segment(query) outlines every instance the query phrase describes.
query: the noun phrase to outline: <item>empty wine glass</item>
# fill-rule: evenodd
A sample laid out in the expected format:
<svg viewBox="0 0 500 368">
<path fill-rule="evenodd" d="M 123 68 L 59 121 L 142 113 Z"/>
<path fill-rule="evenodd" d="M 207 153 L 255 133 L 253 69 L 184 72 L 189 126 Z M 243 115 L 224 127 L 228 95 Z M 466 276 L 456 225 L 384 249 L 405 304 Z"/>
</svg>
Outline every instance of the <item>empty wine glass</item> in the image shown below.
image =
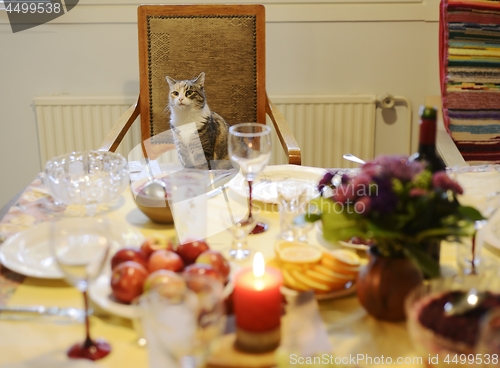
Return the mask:
<svg viewBox="0 0 500 368">
<path fill-rule="evenodd" d="M 65 218 L 58 221 L 52 221 L 50 229 L 50 248 L 58 266 L 62 272 L 66 281 L 81 291 L 83 295 L 85 314 L 85 324 L 86 336 L 83 342 L 74 344 L 67 352 L 69 358 L 82 358 L 92 360 L 101 359 L 110 353 L 111 347 L 106 341 L 101 339 L 93 340 L 90 335 L 88 295 L 87 294 L 89 283 L 99 275 L 108 258 L 112 241 L 108 238 L 111 231 L 111 225 L 108 220 L 100 218 Z"/>
<path fill-rule="evenodd" d="M 252 218 L 252 182 L 268 163 L 271 155 L 271 148 L 270 127 L 263 124 L 253 123 L 244 123 L 233 125 L 229 130 L 230 136 L 229 138 L 228 149 L 230 160 L 240 166 L 243 175 L 248 183 L 249 192 L 248 205 L 248 218 Z M 255 234 L 261 233 L 267 230 L 267 224 L 259 221 L 250 233 Z"/>
</svg>

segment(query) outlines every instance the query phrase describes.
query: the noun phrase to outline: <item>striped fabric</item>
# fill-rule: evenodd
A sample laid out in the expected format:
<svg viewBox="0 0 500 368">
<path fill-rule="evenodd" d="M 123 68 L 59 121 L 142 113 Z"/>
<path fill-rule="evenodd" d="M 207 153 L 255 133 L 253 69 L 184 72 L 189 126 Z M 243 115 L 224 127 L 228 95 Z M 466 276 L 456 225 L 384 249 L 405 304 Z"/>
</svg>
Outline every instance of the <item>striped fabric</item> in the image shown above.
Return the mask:
<svg viewBox="0 0 500 368">
<path fill-rule="evenodd" d="M 461 152 L 465 160 L 471 163 L 500 162 L 500 1 L 472 0 L 463 1 L 455 0 L 442 0 L 440 19 L 440 63 L 441 85 L 445 126 Z"/>
</svg>

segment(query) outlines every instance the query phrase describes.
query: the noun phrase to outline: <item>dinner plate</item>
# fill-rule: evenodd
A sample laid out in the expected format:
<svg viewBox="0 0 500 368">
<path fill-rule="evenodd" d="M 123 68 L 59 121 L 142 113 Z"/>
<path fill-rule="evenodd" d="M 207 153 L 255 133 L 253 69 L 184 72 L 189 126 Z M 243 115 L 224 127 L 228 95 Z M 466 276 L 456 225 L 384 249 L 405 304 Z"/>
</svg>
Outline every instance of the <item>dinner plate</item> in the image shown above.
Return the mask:
<svg viewBox="0 0 500 368">
<path fill-rule="evenodd" d="M 316 192 L 319 181 L 322 179 L 327 170 L 319 168 L 294 165 L 273 165 L 265 168 L 257 177 L 253 182 L 252 191 L 252 198 L 257 201 L 272 204 L 278 204 L 277 185 L 278 182 L 290 179 L 303 182 L 309 189 L 311 196 Z M 248 185 L 244 176 L 239 172 L 228 184 L 229 188 L 240 196 L 248 197 Z"/>
<path fill-rule="evenodd" d="M 100 276 L 94 281 L 93 281 L 89 287 L 89 296 L 97 305 L 106 311 L 115 315 L 125 318 L 132 319 L 136 317 L 134 309 L 132 305 L 117 301 L 112 295 L 112 292 L 110 284 L 110 273 L 105 273 Z M 230 262 L 230 268 L 229 281 L 224 290 L 224 298 L 230 295 L 233 289 L 233 283 L 230 281 L 233 279 L 235 272 L 241 267 L 238 265 Z"/>
<path fill-rule="evenodd" d="M 11 270 L 26 276 L 48 279 L 59 279 L 63 278 L 63 274 L 58 268 L 52 255 L 49 247 L 50 231 L 50 223 L 44 222 L 10 237 L 0 246 L 0 261 L 3 265 Z M 119 239 L 119 246 L 139 246 L 144 239 L 142 234 L 125 223 L 117 222 L 113 222 L 112 231 L 115 239 Z"/>
<path fill-rule="evenodd" d="M 315 226 L 317 234 L 317 238 L 320 244 L 328 248 L 330 248 L 336 244 L 334 243 L 333 243 L 324 238 L 323 233 L 322 227 L 322 223 L 318 220 L 315 224 Z M 339 241 L 338 240 L 337 245 L 347 248 L 356 250 L 360 250 L 365 251 L 369 249 L 369 246 L 365 244 L 356 244 L 351 242 L 345 241 Z"/>
</svg>

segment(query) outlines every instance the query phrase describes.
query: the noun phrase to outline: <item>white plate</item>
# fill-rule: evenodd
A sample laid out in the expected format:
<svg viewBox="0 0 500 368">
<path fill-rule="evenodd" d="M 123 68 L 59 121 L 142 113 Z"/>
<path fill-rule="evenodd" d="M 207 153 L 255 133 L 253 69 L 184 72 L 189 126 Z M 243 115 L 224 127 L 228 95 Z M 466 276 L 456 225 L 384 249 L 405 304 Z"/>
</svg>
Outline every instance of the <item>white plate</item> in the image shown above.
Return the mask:
<svg viewBox="0 0 500 368">
<path fill-rule="evenodd" d="M 113 298 L 110 283 L 110 274 L 103 274 L 89 286 L 89 296 L 97 305 L 108 312 L 121 317 L 131 319 L 136 317 L 134 307 L 129 304 L 122 303 L 117 301 Z M 224 290 L 224 297 L 229 296 L 233 288 L 233 283 L 229 281 Z M 231 270 L 229 277 L 230 280 L 234 277 L 234 273 L 241 267 L 231 262 L 230 263 Z"/>
<path fill-rule="evenodd" d="M 58 279 L 63 278 L 63 275 L 55 263 L 49 247 L 49 235 L 50 223 L 41 223 L 31 228 L 10 237 L 0 246 L 0 262 L 6 267 L 13 271 L 27 276 L 48 279 Z M 113 230 L 115 238 L 120 243 L 119 246 L 139 246 L 144 239 L 142 234 L 125 223 L 113 222 Z"/>
<path fill-rule="evenodd" d="M 319 168 L 293 165 L 276 165 L 266 167 L 261 174 L 259 174 L 253 183 L 253 199 L 265 203 L 278 203 L 277 188 L 277 182 L 289 179 L 293 179 L 298 181 L 302 181 L 307 185 L 309 185 L 312 193 L 316 190 L 319 182 L 323 177 L 327 170 Z M 234 179 L 229 182 L 230 189 L 241 196 L 248 197 L 248 186 L 244 177 L 240 172 Z"/>
<path fill-rule="evenodd" d="M 317 221 L 316 223 L 315 221 L 315 226 L 317 233 L 317 238 L 320 244 L 328 248 L 330 248 L 336 244 L 329 241 L 324 238 L 322 229 L 322 225 L 321 221 Z M 370 246 L 363 244 L 357 244 L 346 241 L 339 241 L 338 240 L 337 245 L 347 248 L 358 250 L 368 250 Z"/>
</svg>

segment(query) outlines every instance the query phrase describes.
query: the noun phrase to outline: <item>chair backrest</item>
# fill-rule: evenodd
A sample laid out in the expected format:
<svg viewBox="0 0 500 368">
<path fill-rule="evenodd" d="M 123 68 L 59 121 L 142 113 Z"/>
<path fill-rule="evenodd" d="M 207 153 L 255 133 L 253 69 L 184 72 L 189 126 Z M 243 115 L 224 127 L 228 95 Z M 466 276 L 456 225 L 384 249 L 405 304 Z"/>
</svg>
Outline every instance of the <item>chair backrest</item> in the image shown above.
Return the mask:
<svg viewBox="0 0 500 368">
<path fill-rule="evenodd" d="M 169 129 L 170 114 L 168 108 L 169 88 L 166 79 L 167 75 L 177 80 L 194 78 L 205 71 L 205 87 L 208 105 L 231 125 L 240 122 L 253 122 L 266 123 L 265 64 L 265 8 L 261 5 L 140 5 L 138 9 L 140 84 L 141 128 L 143 141 L 151 137 L 154 143 L 154 136 Z"/>
</svg>

